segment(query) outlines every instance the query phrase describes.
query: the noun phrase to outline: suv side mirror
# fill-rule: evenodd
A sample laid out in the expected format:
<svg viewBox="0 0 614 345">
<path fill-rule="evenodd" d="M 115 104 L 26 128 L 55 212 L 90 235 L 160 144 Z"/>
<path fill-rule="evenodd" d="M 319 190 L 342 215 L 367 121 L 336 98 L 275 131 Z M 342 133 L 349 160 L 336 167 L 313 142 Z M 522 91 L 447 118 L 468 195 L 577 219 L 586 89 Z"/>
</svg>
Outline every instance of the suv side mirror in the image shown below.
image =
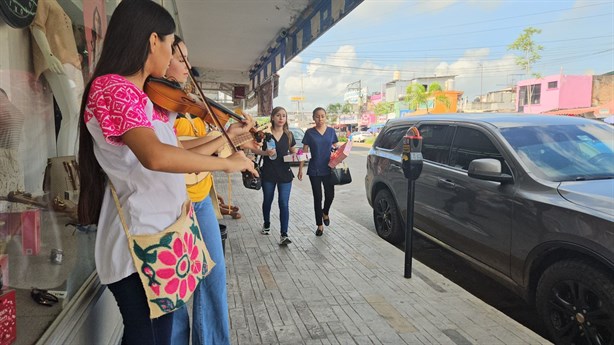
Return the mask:
<svg viewBox="0 0 614 345">
<path fill-rule="evenodd" d="M 513 182 L 513 177 L 510 175 L 501 173 L 501 163 L 499 160 L 491 158 L 485 158 L 481 159 L 477 159 L 470 162 L 468 170 L 468 176 L 474 178 L 484 180 L 500 182 L 502 183 Z"/>
</svg>

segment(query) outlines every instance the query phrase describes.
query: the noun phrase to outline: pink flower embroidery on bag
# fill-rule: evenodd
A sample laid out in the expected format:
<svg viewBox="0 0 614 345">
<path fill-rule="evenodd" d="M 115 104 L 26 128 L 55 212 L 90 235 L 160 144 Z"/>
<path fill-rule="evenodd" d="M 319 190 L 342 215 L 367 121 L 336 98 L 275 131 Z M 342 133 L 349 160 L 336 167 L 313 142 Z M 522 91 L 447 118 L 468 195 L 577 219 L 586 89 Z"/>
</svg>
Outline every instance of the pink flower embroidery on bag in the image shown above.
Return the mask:
<svg viewBox="0 0 614 345">
<path fill-rule="evenodd" d="M 178 291 L 180 299 L 184 299 L 188 291 L 193 292 L 196 288 L 198 282 L 197 278 L 202 268 L 202 262 L 198 260 L 199 254 L 199 250 L 194 244 L 194 238 L 192 233 L 184 233 L 183 238 L 175 238 L 172 244 L 172 250 L 163 250 L 158 254 L 158 258 L 166 267 L 157 270 L 156 275 L 160 278 L 168 281 L 164 288 L 166 294 L 174 294 Z M 190 266 L 190 260 L 194 263 Z"/>
</svg>

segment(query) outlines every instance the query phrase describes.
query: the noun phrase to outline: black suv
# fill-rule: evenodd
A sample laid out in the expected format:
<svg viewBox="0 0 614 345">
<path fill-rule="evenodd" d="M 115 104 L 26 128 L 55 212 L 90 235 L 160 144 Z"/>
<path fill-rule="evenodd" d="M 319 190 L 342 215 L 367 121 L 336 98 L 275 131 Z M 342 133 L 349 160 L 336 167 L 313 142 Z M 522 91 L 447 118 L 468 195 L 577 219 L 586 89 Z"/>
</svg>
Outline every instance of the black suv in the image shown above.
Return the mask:
<svg viewBox="0 0 614 345">
<path fill-rule="evenodd" d="M 560 116 L 509 114 L 451 114 L 418 116 L 389 121 L 374 143 L 367 160 L 366 192 L 379 236 L 393 243 L 403 242 L 406 211 L 407 182 L 401 168 L 402 139 L 410 126 L 416 126 L 423 138 L 424 167 L 415 190 L 414 227 L 419 233 L 465 258 L 527 299 L 534 302 L 555 344 L 614 344 L 614 127 L 592 120 Z"/>
</svg>

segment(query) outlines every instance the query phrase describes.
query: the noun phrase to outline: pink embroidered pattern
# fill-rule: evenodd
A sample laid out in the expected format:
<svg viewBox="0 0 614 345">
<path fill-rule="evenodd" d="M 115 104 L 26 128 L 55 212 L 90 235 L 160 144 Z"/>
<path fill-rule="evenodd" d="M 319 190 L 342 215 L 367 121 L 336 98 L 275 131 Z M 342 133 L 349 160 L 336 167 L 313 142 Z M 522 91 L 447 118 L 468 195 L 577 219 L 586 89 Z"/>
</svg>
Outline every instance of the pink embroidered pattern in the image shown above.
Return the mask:
<svg viewBox="0 0 614 345">
<path fill-rule="evenodd" d="M 167 123 L 169 122 L 169 118 L 167 113 L 165 110 L 161 109 L 156 106 L 154 106 L 153 117 L 152 115 L 153 120 L 157 120 Z"/>
<path fill-rule="evenodd" d="M 184 299 L 188 290 L 193 293 L 198 282 L 197 278 L 201 272 L 202 268 L 202 262 L 198 260 L 199 254 L 198 248 L 194 244 L 194 239 L 191 233 L 186 232 L 182 238 L 175 238 L 172 244 L 172 250 L 161 251 L 158 255 L 159 261 L 168 267 L 156 270 L 157 277 L 168 281 L 164 288 L 166 293 L 171 294 L 179 293 L 179 298 Z"/>
<path fill-rule="evenodd" d="M 133 128 L 140 127 L 154 128 L 148 119 L 145 110 L 148 100 L 147 95 L 128 80 L 118 75 L 111 74 L 96 78 L 92 83 L 84 115 L 86 123 L 94 116 L 101 127 L 103 135 L 108 143 L 115 145 L 122 145 L 121 136 L 127 131 Z"/>
</svg>

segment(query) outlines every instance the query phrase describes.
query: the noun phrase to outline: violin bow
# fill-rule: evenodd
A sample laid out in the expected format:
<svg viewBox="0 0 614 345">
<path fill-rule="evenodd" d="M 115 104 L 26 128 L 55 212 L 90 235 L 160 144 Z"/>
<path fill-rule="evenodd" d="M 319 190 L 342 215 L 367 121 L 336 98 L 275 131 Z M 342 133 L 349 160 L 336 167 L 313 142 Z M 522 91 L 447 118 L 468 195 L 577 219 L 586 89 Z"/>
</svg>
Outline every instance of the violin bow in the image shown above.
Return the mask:
<svg viewBox="0 0 614 345">
<path fill-rule="evenodd" d="M 210 106 L 204 93 L 199 85 L 195 82 L 195 78 L 189 65 L 188 66 L 188 61 L 181 49 L 179 45 L 175 48 L 177 48 L 181 55 L 190 77 L 193 83 L 195 88 L 198 90 L 200 95 L 207 110 L 212 117 L 216 125 L 220 130 L 223 135 L 234 152 L 238 152 L 238 149 L 234 145 L 232 141 L 225 130 L 217 116 L 213 111 Z"/>
</svg>

